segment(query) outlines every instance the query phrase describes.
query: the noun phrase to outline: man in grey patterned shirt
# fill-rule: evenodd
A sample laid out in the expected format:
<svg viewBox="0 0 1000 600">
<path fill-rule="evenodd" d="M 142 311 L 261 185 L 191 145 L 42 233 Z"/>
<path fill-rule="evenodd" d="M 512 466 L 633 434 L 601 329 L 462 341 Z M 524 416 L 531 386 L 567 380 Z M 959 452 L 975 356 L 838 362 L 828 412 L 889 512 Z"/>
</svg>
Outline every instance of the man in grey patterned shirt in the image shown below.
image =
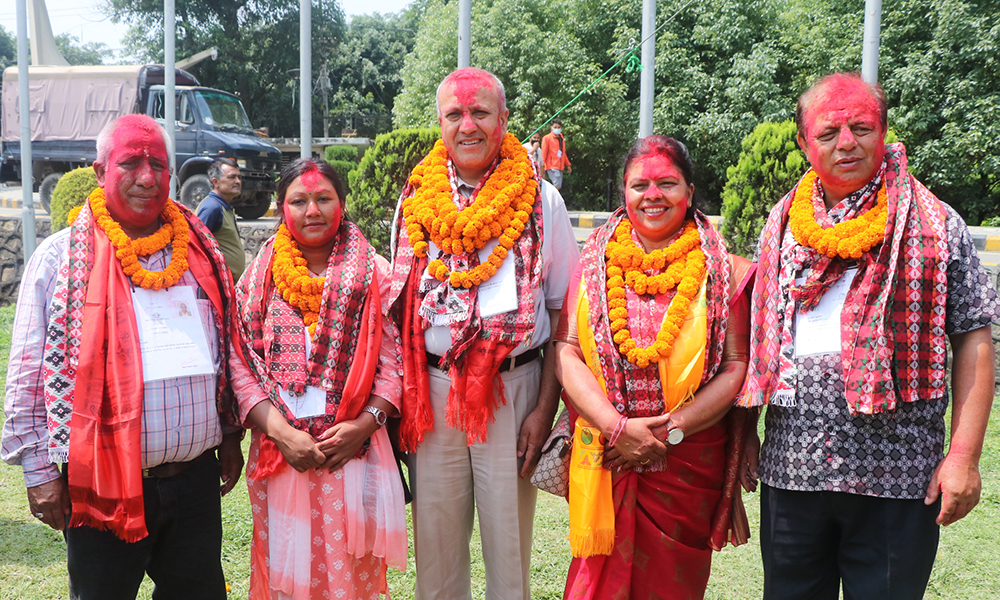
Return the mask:
<svg viewBox="0 0 1000 600">
<path fill-rule="evenodd" d="M 750 372 L 741 402 L 747 405 L 767 405 L 765 440 L 760 452 L 761 502 L 761 545 L 765 576 L 764 599 L 837 598 L 842 583 L 844 599 L 918 599 L 923 596 L 936 553 L 939 528 L 965 517 L 979 501 L 981 483 L 978 466 L 994 391 L 994 352 L 988 324 L 1000 316 L 1000 306 L 962 219 L 908 173 L 903 144 L 885 144 L 887 112 L 882 88 L 864 83 L 857 74 L 833 74 L 823 78 L 801 96 L 796 113 L 799 143 L 813 168 L 772 211 L 758 245 L 759 268 L 753 298 Z M 948 393 L 945 378 L 947 337 L 953 349 L 951 443 L 944 455 Z M 757 456 L 754 438 L 748 455 Z"/>
</svg>

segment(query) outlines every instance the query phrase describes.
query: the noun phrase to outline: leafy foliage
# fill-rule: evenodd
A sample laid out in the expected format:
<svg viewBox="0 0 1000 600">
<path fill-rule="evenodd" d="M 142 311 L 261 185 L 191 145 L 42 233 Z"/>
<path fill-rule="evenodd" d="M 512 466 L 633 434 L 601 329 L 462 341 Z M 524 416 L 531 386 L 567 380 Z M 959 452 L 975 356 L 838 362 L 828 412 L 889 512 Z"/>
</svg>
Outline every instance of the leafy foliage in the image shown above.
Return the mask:
<svg viewBox="0 0 1000 600">
<path fill-rule="evenodd" d="M 327 146 L 324 151 L 324 157 L 329 162 L 336 161 L 349 161 L 358 162 L 358 149 L 354 146 Z"/>
<path fill-rule="evenodd" d="M 16 35 L 8 31 L 2 26 L 0 26 L 0 72 L 9 66 L 13 66 L 17 64 L 17 44 Z"/>
<path fill-rule="evenodd" d="M 728 168 L 726 185 L 723 190 L 722 214 L 723 218 L 722 232 L 730 252 L 752 258 L 761 231 L 771 209 L 785 194 L 789 192 L 808 167 L 805 157 L 796 144 L 796 127 L 794 121 L 787 120 L 780 123 L 768 122 L 761 123 L 742 141 L 740 154 L 737 164 Z"/>
<path fill-rule="evenodd" d="M 382 15 L 378 14 L 353 16 L 346 32 L 345 40 L 329 61 L 332 94 L 329 100 L 330 111 L 343 117 L 351 117 L 350 121 L 362 136 L 368 134 L 354 117 L 361 117 L 361 123 L 376 121 L 373 117 L 383 116 L 378 121 L 389 125 L 395 98 L 403 85 L 400 74 L 405 57 L 413 47 L 418 26 L 419 6 L 397 14 Z"/>
<path fill-rule="evenodd" d="M 298 3 L 284 0 L 188 0 L 177 3 L 176 55 L 180 59 L 214 46 L 219 50 L 218 60 L 201 62 L 190 69 L 204 85 L 235 93 L 240 97 L 254 126 L 267 126 L 273 136 L 299 136 L 298 108 L 299 81 L 293 81 L 288 72 L 299 67 L 298 47 L 299 23 Z M 127 22 L 131 27 L 125 41 L 126 49 L 142 62 L 162 62 L 163 7 L 161 0 L 108 0 L 114 20 Z M 312 47 L 314 80 L 322 62 L 333 56 L 344 39 L 344 16 L 336 0 L 314 0 L 312 10 Z M 313 101 L 313 135 L 322 134 L 321 102 Z"/>
<path fill-rule="evenodd" d="M 522 139 L 546 122 L 554 113 L 601 74 L 601 66 L 590 59 L 575 30 L 564 19 L 569 3 L 522 0 L 486 0 L 473 3 L 471 63 L 492 72 L 504 83 L 510 115 L 508 129 Z M 634 130 L 621 125 L 631 119 L 621 80 L 610 78 L 600 81 L 579 101 L 561 114 L 574 173 L 566 177 L 562 192 L 569 205 L 576 208 L 603 208 L 606 177 L 617 169 L 619 158 L 631 143 Z M 457 3 L 433 0 L 428 4 L 412 53 L 407 56 L 402 72 L 403 87 L 392 110 L 396 127 L 432 126 L 436 123 L 435 95 L 438 84 L 457 64 L 457 52 L 454 29 L 457 18 Z"/>
<path fill-rule="evenodd" d="M 71 209 L 83 205 L 92 191 L 98 187 L 98 183 L 93 167 L 83 167 L 72 170 L 63 175 L 55 186 L 51 200 L 51 225 L 53 233 L 68 226 L 67 215 Z"/>
<path fill-rule="evenodd" d="M 98 42 L 81 43 L 80 39 L 67 33 L 55 36 L 55 43 L 61 53 L 70 65 L 101 65 L 107 60 L 113 58 L 114 54 L 113 50 L 104 43 Z"/>
<path fill-rule="evenodd" d="M 391 221 L 399 198 L 410 172 L 432 148 L 440 135 L 440 130 L 429 128 L 399 129 L 377 136 L 373 145 L 365 154 L 357 168 L 349 173 L 350 192 L 347 203 L 347 210 L 350 217 L 362 230 L 377 252 L 385 256 L 389 254 L 389 242 L 391 230 Z"/>
</svg>

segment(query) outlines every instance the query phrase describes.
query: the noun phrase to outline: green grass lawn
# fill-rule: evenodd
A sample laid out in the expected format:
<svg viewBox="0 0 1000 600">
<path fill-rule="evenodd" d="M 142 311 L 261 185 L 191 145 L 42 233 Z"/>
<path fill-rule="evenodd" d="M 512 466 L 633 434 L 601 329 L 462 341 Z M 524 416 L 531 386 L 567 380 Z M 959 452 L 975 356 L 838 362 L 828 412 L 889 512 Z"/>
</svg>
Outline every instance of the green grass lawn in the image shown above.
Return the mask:
<svg viewBox="0 0 1000 600">
<path fill-rule="evenodd" d="M 981 468 L 983 479 L 982 501 L 969 517 L 943 530 L 936 563 L 925 598 L 946 600 L 995 599 L 1000 585 L 1000 453 L 1000 418 L 994 418 L 989 427 Z M 20 468 L 0 464 L 0 600 L 64 598 L 68 597 L 64 546 L 60 535 L 35 520 L 29 514 Z M 532 595 L 538 599 L 561 599 L 570 556 L 567 540 L 568 519 L 565 501 L 540 491 L 536 515 L 532 575 Z M 759 505 L 755 494 L 746 494 L 744 498 L 753 533 L 749 544 L 736 548 L 729 547 L 715 556 L 706 598 L 736 600 L 760 598 L 763 583 L 756 529 L 759 523 Z M 232 598 L 246 598 L 249 576 L 249 548 L 252 526 L 246 489 L 242 483 L 223 500 L 224 541 L 223 562 Z M 393 598 L 406 600 L 413 597 L 414 572 L 412 554 L 408 570 L 404 573 L 389 571 L 389 583 Z M 0 308 L 0 376 L 5 377 L 13 307 Z M 477 537 L 473 541 L 473 597 L 483 598 L 485 581 Z M 147 579 L 140 592 L 140 598 L 151 598 L 152 585 Z"/>
</svg>

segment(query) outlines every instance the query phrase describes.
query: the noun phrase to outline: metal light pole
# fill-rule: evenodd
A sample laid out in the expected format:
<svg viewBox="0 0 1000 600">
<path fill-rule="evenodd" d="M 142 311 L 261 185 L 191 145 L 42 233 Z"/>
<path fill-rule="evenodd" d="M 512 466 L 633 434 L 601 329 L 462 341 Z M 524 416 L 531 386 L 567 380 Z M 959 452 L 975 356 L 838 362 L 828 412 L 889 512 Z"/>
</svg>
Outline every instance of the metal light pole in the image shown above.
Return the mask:
<svg viewBox="0 0 1000 600">
<path fill-rule="evenodd" d="M 653 115 L 655 92 L 654 84 L 655 38 L 656 0 L 643 0 L 642 11 L 642 26 L 641 31 L 642 39 L 641 56 L 640 91 L 639 138 L 643 138 L 653 134 Z"/>
<path fill-rule="evenodd" d="M 300 0 L 300 157 L 305 158 L 312 158 L 312 136 L 311 103 L 312 88 L 311 67 L 311 0 Z"/>
<path fill-rule="evenodd" d="M 17 52 L 19 92 L 20 141 L 22 188 L 22 244 L 24 261 L 26 262 L 34 252 L 36 245 L 36 237 L 35 214 L 33 200 L 33 168 L 31 146 L 30 119 L 29 73 L 28 64 L 29 57 L 27 25 L 27 9 L 26 0 L 17 0 L 16 10 L 18 47 Z"/>
<path fill-rule="evenodd" d="M 176 73 L 175 62 L 175 0 L 164 0 L 164 125 L 170 146 L 168 153 L 169 168 L 171 173 L 170 182 L 170 198 L 177 199 L 177 192 L 176 157 L 174 149 L 176 148 L 175 95 Z"/>
<path fill-rule="evenodd" d="M 862 75 L 863 81 L 872 84 L 878 83 L 878 74 L 880 31 L 882 7 L 882 0 L 865 0 L 865 15 L 863 35 Z"/>
<path fill-rule="evenodd" d="M 470 67 L 471 43 L 471 0 L 459 0 L 458 50 L 458 68 Z"/>
</svg>

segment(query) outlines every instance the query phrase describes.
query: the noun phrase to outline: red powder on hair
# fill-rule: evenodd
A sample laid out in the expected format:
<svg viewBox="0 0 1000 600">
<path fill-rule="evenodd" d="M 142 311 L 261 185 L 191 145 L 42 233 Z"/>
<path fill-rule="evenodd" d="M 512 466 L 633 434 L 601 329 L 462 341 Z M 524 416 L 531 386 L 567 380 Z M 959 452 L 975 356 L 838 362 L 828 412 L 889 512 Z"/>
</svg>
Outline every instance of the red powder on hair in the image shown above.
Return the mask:
<svg viewBox="0 0 1000 600">
<path fill-rule="evenodd" d="M 832 119 L 838 121 L 845 121 L 850 118 L 865 114 L 874 116 L 876 125 L 881 128 L 879 103 L 871 94 L 862 80 L 846 76 L 835 76 L 818 91 L 808 106 L 805 112 L 805 119 L 807 136 L 813 132 L 819 119 Z"/>
<path fill-rule="evenodd" d="M 473 67 L 469 67 L 454 71 L 445 80 L 446 85 L 450 85 L 460 103 L 470 105 L 476 103 L 476 96 L 479 89 L 484 88 L 495 91 L 495 85 L 493 79 L 487 71 Z"/>
<path fill-rule="evenodd" d="M 319 191 L 319 187 L 325 179 L 316 167 L 312 166 L 309 170 L 307 170 L 300 176 L 299 180 L 306 190 L 311 193 Z"/>
</svg>

